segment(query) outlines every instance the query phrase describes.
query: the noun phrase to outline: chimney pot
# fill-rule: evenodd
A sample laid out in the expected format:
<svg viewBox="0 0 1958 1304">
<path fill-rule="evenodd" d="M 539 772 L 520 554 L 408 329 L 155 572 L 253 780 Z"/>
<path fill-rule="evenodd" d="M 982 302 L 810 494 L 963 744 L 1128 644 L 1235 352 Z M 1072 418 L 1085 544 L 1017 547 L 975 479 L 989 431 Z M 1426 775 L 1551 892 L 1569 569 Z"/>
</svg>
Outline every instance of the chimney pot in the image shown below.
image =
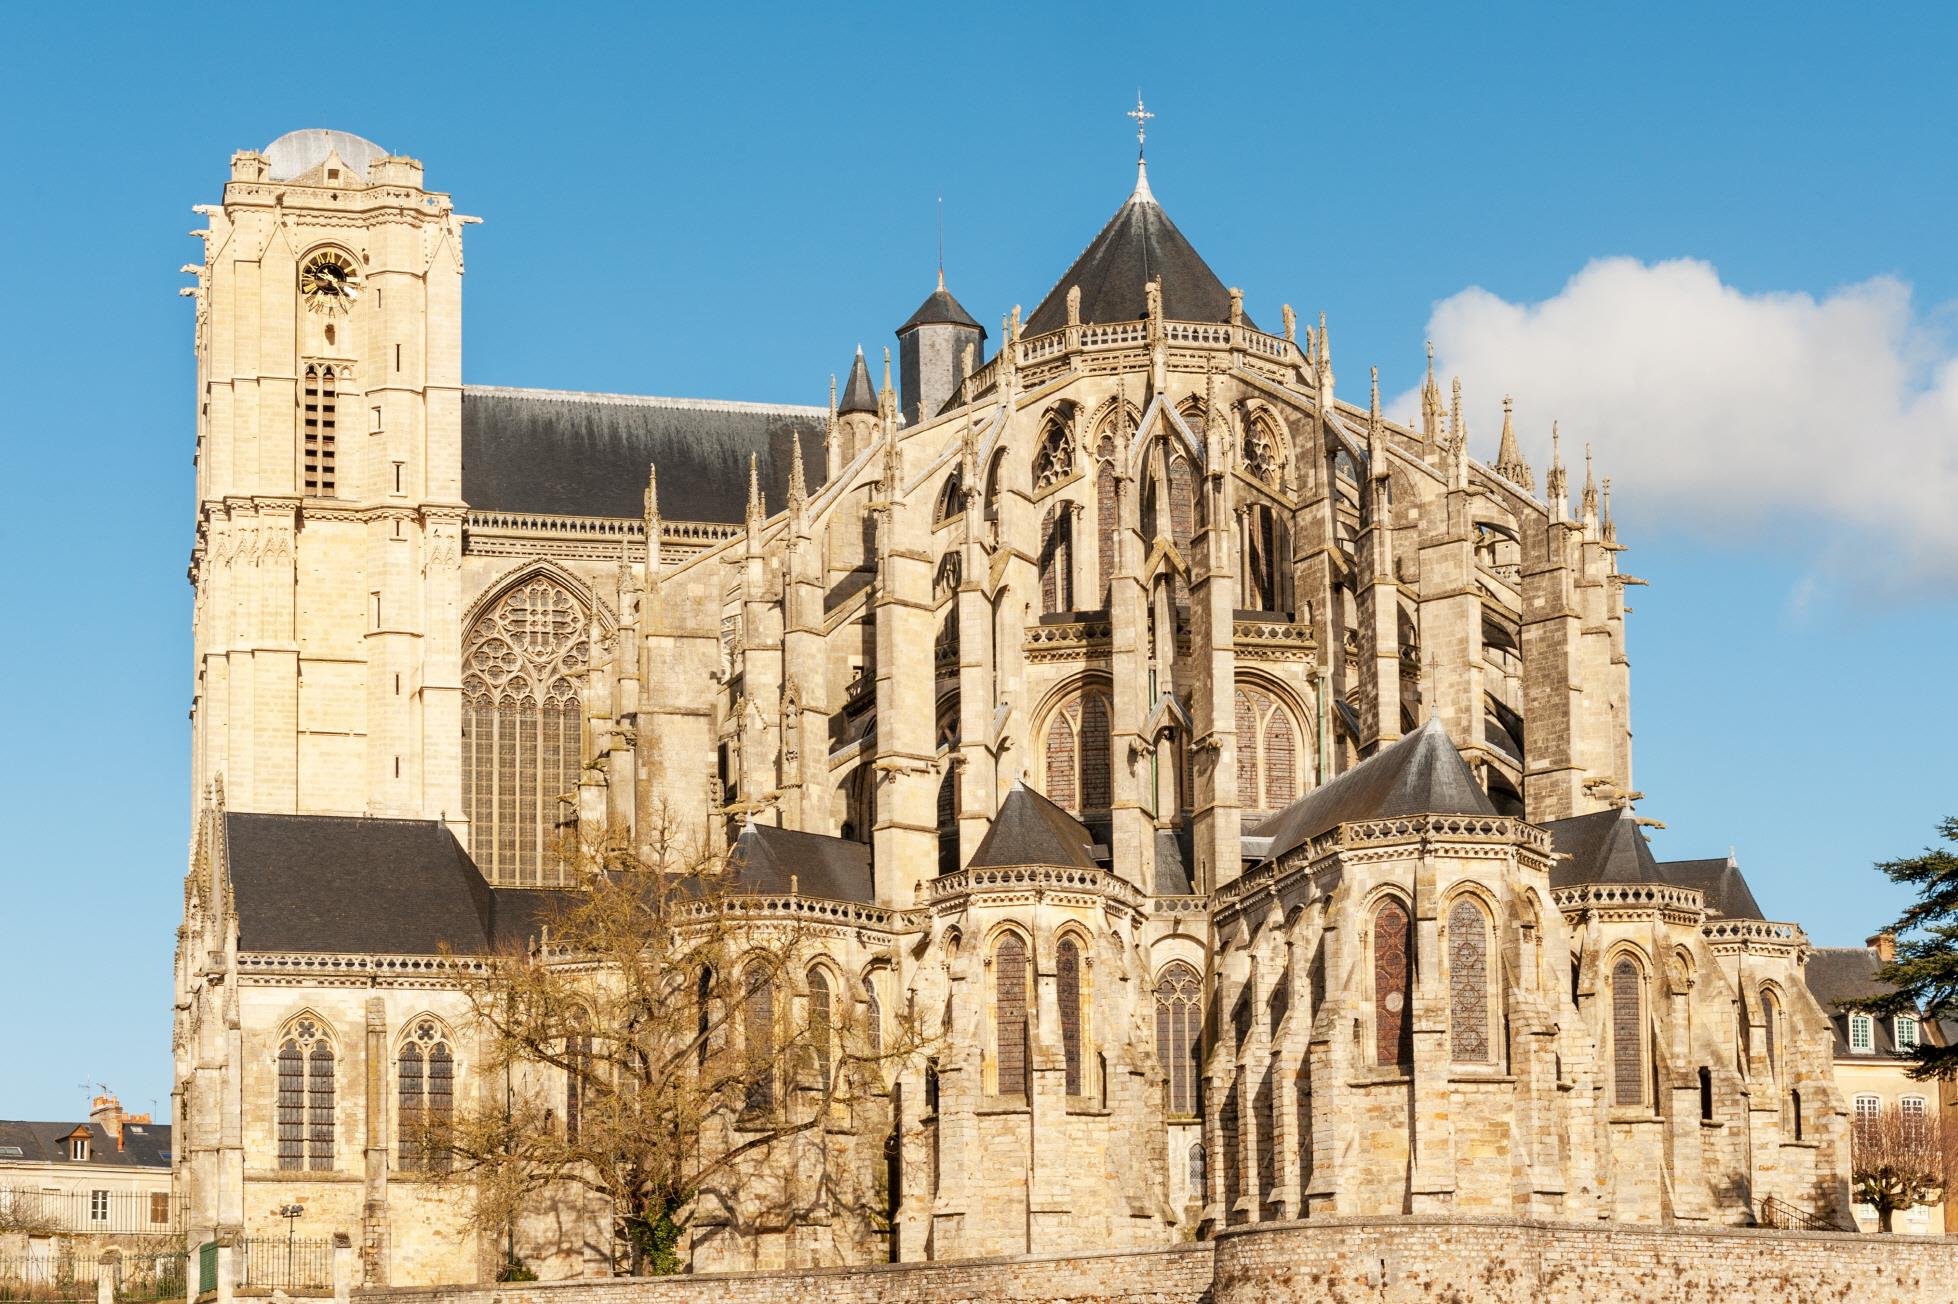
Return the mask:
<svg viewBox="0 0 1958 1304">
<path fill-rule="evenodd" d="M 1866 945 L 1876 956 L 1880 962 L 1887 965 L 1895 962 L 1896 954 L 1896 940 L 1895 933 L 1885 929 L 1867 938 Z"/>
</svg>

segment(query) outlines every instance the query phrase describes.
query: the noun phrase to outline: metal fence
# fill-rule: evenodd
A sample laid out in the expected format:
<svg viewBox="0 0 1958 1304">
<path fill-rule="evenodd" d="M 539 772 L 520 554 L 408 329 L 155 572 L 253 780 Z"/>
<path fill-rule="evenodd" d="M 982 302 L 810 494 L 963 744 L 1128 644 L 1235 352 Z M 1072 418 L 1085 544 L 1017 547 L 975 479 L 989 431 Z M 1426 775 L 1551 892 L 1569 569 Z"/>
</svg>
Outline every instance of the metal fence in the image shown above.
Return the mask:
<svg viewBox="0 0 1958 1304">
<path fill-rule="evenodd" d="M 36 1233 L 61 1234 L 171 1235 L 181 1231 L 184 1198 L 164 1192 L 101 1190 L 44 1191 L 28 1188 L 0 1187 L 0 1208 L 11 1226 Z"/>
<path fill-rule="evenodd" d="M 239 1284 L 254 1287 L 294 1289 L 332 1288 L 333 1241 L 326 1238 L 249 1238 L 240 1242 Z"/>
</svg>

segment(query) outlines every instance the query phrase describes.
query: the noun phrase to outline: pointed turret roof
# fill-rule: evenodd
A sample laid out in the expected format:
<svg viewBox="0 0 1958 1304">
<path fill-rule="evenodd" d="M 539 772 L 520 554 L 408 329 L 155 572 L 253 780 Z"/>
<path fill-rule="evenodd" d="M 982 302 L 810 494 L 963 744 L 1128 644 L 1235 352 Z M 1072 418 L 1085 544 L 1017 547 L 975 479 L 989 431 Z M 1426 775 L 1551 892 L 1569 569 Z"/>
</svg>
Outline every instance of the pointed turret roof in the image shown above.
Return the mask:
<svg viewBox="0 0 1958 1304">
<path fill-rule="evenodd" d="M 1136 190 L 1026 319 L 1025 334 L 1034 335 L 1065 326 L 1067 290 L 1078 285 L 1081 290 L 1081 321 L 1091 323 L 1137 320 L 1147 315 L 1145 283 L 1160 278 L 1163 288 L 1163 313 L 1166 318 L 1193 321 L 1229 321 L 1230 293 L 1150 193 L 1145 173 L 1140 173 Z"/>
<path fill-rule="evenodd" d="M 916 327 L 933 324 L 953 324 L 978 330 L 981 338 L 987 337 L 984 327 L 971 316 L 946 288 L 941 271 L 936 289 L 896 331 L 900 337 Z"/>
<path fill-rule="evenodd" d="M 1433 720 L 1260 823 L 1250 834 L 1271 839 L 1266 857 L 1274 859 L 1344 822 L 1420 814 L 1497 814 L 1494 807 L 1438 720 Z"/>
<path fill-rule="evenodd" d="M 1086 827 L 1060 807 L 1018 781 L 1001 804 L 989 830 L 966 867 L 972 868 L 1044 865 L 1089 869 L 1099 868 L 1092 854 L 1093 838 Z"/>
<path fill-rule="evenodd" d="M 860 345 L 853 360 L 847 383 L 837 409 L 838 414 L 865 413 L 875 414 L 879 410 L 876 392 Z"/>
</svg>

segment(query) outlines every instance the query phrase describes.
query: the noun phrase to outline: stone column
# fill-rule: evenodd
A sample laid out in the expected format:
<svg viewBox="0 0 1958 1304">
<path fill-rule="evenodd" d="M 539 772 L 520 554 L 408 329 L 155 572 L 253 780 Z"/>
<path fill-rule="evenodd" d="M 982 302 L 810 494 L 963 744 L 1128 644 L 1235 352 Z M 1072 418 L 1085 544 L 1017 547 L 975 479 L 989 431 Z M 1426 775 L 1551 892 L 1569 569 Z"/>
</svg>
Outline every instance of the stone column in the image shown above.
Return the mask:
<svg viewBox="0 0 1958 1304">
<path fill-rule="evenodd" d="M 1521 627 L 1525 716 L 1527 727 L 1524 791 L 1527 818 L 1537 825 L 1597 809 L 1582 787 L 1585 772 L 1578 757 L 1583 727 L 1580 709 L 1583 692 L 1579 655 L 1582 621 L 1577 599 L 1574 566 L 1580 528 L 1557 517 L 1553 497 L 1553 517 L 1538 538 L 1525 537 L 1526 559 L 1523 567 Z"/>
<path fill-rule="evenodd" d="M 121 1265 L 121 1251 L 113 1248 L 100 1253 L 98 1260 L 98 1273 L 96 1285 L 96 1304 L 115 1304 Z"/>
<path fill-rule="evenodd" d="M 389 1145 L 387 1070 L 388 1056 L 386 999 L 375 995 L 366 1002 L 362 1065 L 363 1072 L 365 1132 L 363 1151 L 364 1184 L 362 1230 L 363 1280 L 370 1285 L 384 1285 L 388 1283 L 389 1235 L 388 1203 Z"/>
<path fill-rule="evenodd" d="M 926 515 L 904 502 L 902 461 L 894 428 L 887 435 L 883 489 L 883 523 L 878 542 L 878 576 L 874 610 L 876 649 L 876 749 L 873 774 L 875 815 L 872 836 L 876 887 L 880 904 L 903 909 L 916 904 L 920 885 L 937 873 L 936 788 L 936 716 L 930 560 L 925 544 Z"/>
<path fill-rule="evenodd" d="M 1143 732 L 1152 704 L 1149 700 L 1151 650 L 1148 631 L 1148 598 L 1138 573 L 1142 564 L 1137 495 L 1131 475 L 1117 471 L 1117 517 L 1113 574 L 1109 579 L 1111 710 L 1111 866 L 1147 892 L 1154 888 L 1154 794 L 1148 791 L 1151 747 Z M 1126 458 L 1126 449 L 1118 449 L 1118 456 Z"/>
<path fill-rule="evenodd" d="M 333 1238 L 332 1269 L 332 1281 L 333 1297 L 337 1304 L 349 1304 L 355 1273 L 355 1260 L 350 1237 L 346 1232 L 336 1232 Z"/>
<path fill-rule="evenodd" d="M 1197 558 L 1191 586 L 1191 658 L 1198 675 L 1190 690 L 1191 729 L 1194 746 L 1193 858 L 1192 877 L 1199 893 L 1236 880 L 1241 870 L 1240 795 L 1237 791 L 1237 739 L 1235 729 L 1235 607 L 1237 587 L 1231 532 L 1235 509 L 1227 473 L 1229 432 L 1219 413 L 1211 412 L 1202 492 L 1205 510 L 1200 537 L 1192 548 Z"/>
</svg>

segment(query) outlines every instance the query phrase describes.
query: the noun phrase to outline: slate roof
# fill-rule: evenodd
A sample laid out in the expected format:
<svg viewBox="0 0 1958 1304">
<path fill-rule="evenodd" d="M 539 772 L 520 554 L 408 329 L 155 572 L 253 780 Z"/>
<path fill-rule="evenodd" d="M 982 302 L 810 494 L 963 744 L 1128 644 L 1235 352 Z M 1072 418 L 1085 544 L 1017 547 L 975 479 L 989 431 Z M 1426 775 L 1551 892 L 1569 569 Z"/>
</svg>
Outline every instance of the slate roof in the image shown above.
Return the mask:
<svg viewBox="0 0 1958 1304">
<path fill-rule="evenodd" d="M 1709 912 L 1726 918 L 1759 920 L 1765 918 L 1738 866 L 1730 858 L 1722 858 L 1660 862 L 1658 867 L 1664 881 L 1679 886 L 1694 888 L 1702 892 Z"/>
<path fill-rule="evenodd" d="M 1841 1008 L 1844 1002 L 1885 994 L 1895 989 L 1875 978 L 1879 963 L 1877 956 L 1865 947 L 1814 949 L 1803 971 L 1806 984 L 1829 1018 L 1835 1038 L 1835 1056 L 1863 1060 L 1879 1060 L 1909 1057 L 1895 1045 L 1893 1020 L 1887 1016 L 1872 1016 L 1873 1030 L 1872 1051 L 1851 1051 L 1848 1036 L 1848 1013 Z"/>
<path fill-rule="evenodd" d="M 840 397 L 837 410 L 839 414 L 862 413 L 876 413 L 878 409 L 876 393 L 863 352 L 859 346 L 853 360 L 847 381 Z"/>
<path fill-rule="evenodd" d="M 115 1138 L 102 1124 L 84 1121 L 34 1121 L 0 1120 L 0 1165 L 11 1163 L 42 1163 L 139 1168 L 169 1168 L 172 1128 L 170 1124 L 124 1123 L 122 1147 L 118 1150 Z M 85 1128 L 91 1133 L 91 1157 L 84 1162 L 68 1159 L 67 1139 L 79 1128 Z"/>
<path fill-rule="evenodd" d="M 1656 862 L 1630 808 L 1606 810 L 1543 824 L 1560 856 L 1551 870 L 1551 885 L 1558 888 L 1598 883 L 1662 883 L 1701 891 L 1710 915 L 1740 919 L 1765 919 L 1739 866 L 1727 858 Z"/>
<path fill-rule="evenodd" d="M 870 903 L 876 899 L 870 846 L 843 838 L 749 823 L 731 850 L 737 885 L 759 892 L 789 892 L 793 875 L 799 894 L 842 901 Z"/>
<path fill-rule="evenodd" d="M 941 280 L 940 285 L 896 331 L 899 337 L 916 327 L 933 324 L 953 324 L 977 330 L 982 339 L 986 337 L 986 331 L 944 287 Z"/>
<path fill-rule="evenodd" d="M 1156 834 L 1154 870 L 1154 894 L 1160 896 L 1194 895 L 1195 889 L 1190 867 L 1193 861 L 1192 848 L 1192 834 L 1187 830 L 1159 829 Z"/>
<path fill-rule="evenodd" d="M 657 464 L 663 514 L 669 519 L 737 524 L 746 519 L 749 456 L 757 456 L 764 493 L 773 511 L 786 503 L 792 435 L 800 434 L 804 477 L 812 490 L 826 478 L 825 408 L 490 387 L 464 387 L 462 410 L 463 498 L 473 510 L 640 519 L 649 464 Z"/>
<path fill-rule="evenodd" d="M 1163 314 L 1169 319 L 1224 322 L 1229 319 L 1229 291 L 1156 201 L 1140 188 L 1123 205 L 1024 322 L 1024 333 L 1034 336 L 1066 325 L 1066 298 L 1071 286 L 1081 288 L 1081 321 L 1103 323 L 1140 319 L 1148 314 L 1144 283 L 1160 277 L 1163 284 Z"/>
<path fill-rule="evenodd" d="M 1268 856 L 1274 859 L 1344 822 L 1416 814 L 1496 814 L 1494 807 L 1438 721 L 1432 720 L 1260 823 L 1250 834 L 1271 839 Z"/>
<path fill-rule="evenodd" d="M 1058 805 L 1017 781 L 1000 807 L 988 831 L 966 868 L 982 868 L 1042 865 L 1087 869 L 1100 868 L 1092 854 L 1094 839 L 1088 828 Z"/>
</svg>

